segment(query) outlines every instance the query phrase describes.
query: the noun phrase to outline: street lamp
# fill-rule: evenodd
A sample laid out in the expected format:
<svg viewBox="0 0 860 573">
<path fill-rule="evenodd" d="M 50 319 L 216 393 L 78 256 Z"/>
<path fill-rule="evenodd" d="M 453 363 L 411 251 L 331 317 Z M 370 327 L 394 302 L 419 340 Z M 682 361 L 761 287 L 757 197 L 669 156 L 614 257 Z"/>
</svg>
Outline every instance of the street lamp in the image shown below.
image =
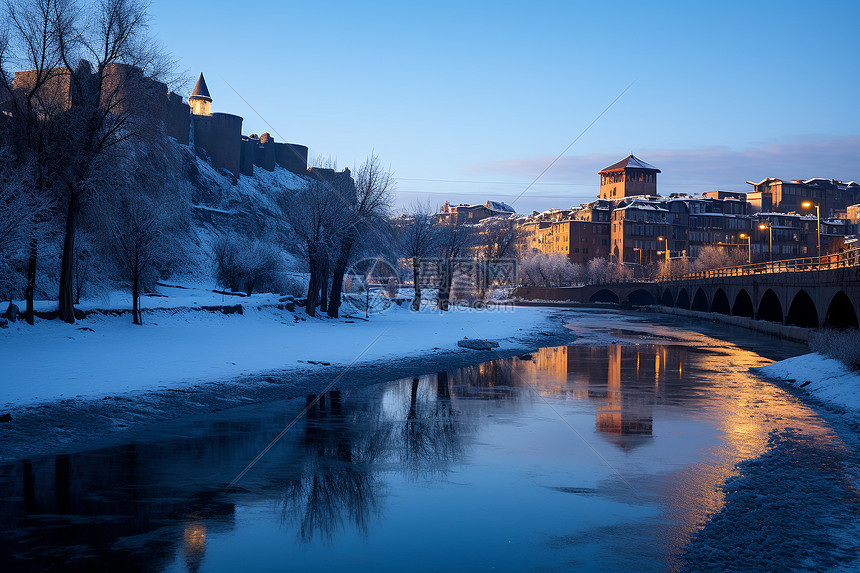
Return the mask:
<svg viewBox="0 0 860 573">
<path fill-rule="evenodd" d="M 748 263 L 752 264 L 751 263 L 751 236 L 745 233 L 742 233 L 738 236 L 742 239 L 746 239 L 748 244 Z"/>
<path fill-rule="evenodd" d="M 765 230 L 765 229 L 769 230 L 769 244 L 770 262 L 773 263 L 773 232 L 771 224 L 765 224 L 763 223 L 759 225 L 759 230 Z"/>
<path fill-rule="evenodd" d="M 668 261 L 670 257 L 669 258 L 668 240 L 662 236 L 658 236 L 657 240 L 659 241 L 663 241 L 665 242 L 664 247 L 665 245 L 665 257 L 666 261 Z"/>
<path fill-rule="evenodd" d="M 810 201 L 806 201 L 802 202 L 803 209 L 808 209 L 814 206 L 816 210 L 817 226 L 817 252 L 819 259 L 821 256 L 821 229 L 820 208 L 820 204 L 815 204 Z"/>
</svg>

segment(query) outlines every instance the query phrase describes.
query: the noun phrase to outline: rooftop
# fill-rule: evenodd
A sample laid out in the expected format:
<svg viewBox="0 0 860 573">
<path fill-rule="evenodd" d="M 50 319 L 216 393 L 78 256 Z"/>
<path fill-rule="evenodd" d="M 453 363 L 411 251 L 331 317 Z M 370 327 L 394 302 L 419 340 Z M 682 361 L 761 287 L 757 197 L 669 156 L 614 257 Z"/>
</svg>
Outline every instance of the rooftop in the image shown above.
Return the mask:
<svg viewBox="0 0 860 573">
<path fill-rule="evenodd" d="M 201 73 L 196 83 L 189 100 L 192 99 L 205 100 L 211 102 L 212 99 L 208 90 L 203 74 Z"/>
<path fill-rule="evenodd" d="M 640 169 L 653 171 L 658 173 L 662 172 L 659 169 L 639 159 L 631 154 L 626 158 L 612 165 L 603 169 L 599 173 L 629 169 Z"/>
</svg>

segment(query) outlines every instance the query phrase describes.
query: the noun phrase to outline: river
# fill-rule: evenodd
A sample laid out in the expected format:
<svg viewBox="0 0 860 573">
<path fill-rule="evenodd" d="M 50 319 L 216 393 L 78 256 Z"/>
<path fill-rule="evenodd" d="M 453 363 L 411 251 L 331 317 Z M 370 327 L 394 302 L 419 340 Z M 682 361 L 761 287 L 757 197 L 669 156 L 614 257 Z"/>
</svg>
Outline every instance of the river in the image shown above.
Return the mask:
<svg viewBox="0 0 860 573">
<path fill-rule="evenodd" d="M 343 391 L 336 388 L 317 396 L 249 406 L 150 427 L 109 448 L 25 460 L 0 467 L 0 555 L 4 571 L 413 571 L 823 570 L 855 566 L 860 497 L 856 488 L 856 447 L 832 413 L 820 413 L 781 388 L 749 372 L 750 368 L 805 351 L 801 347 L 759 335 L 665 317 L 632 317 L 610 312 L 570 312 L 571 327 L 581 336 L 573 345 L 538 349 L 532 354 Z"/>
</svg>

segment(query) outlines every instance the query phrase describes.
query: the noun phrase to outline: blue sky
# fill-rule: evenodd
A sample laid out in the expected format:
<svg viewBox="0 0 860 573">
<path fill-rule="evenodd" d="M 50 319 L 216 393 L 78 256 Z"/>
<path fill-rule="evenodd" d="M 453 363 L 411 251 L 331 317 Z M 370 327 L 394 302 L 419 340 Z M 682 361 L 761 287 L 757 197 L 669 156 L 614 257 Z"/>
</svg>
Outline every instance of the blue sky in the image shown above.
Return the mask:
<svg viewBox="0 0 860 573">
<path fill-rule="evenodd" d="M 854 23 L 860 20 L 859 2 L 587 2 L 258 2 L 243 4 L 215 0 L 205 3 L 154 1 L 151 6 L 153 32 L 193 79 L 204 71 L 213 99 L 213 110 L 244 116 L 243 133 L 277 132 L 276 139 L 308 145 L 312 157 L 326 156 L 352 168 L 374 150 L 398 177 L 398 202 L 483 202 L 487 199 L 514 200 L 632 81 L 633 85 L 514 205 L 519 212 L 574 205 L 597 197 L 598 170 L 632 153 L 663 170 L 658 183 L 660 193 L 717 189 L 747 190 L 747 179 L 828 177 L 860 180 L 860 114 L 857 109 L 860 67 Z"/>
</svg>

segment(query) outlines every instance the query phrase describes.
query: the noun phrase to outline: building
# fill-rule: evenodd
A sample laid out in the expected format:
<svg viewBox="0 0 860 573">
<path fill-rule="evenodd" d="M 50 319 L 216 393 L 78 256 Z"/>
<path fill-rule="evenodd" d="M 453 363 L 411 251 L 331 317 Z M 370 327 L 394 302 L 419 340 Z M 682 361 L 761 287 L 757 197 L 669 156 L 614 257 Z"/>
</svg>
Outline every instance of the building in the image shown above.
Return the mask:
<svg viewBox="0 0 860 573">
<path fill-rule="evenodd" d="M 805 201 L 820 206 L 821 217 L 832 217 L 845 216 L 848 206 L 860 203 L 860 185 L 852 181 L 846 183 L 836 180 L 818 178 L 786 181 L 774 178 L 767 178 L 757 183 L 748 181 L 755 191 L 746 194 L 754 212 L 781 212 L 781 213 L 811 211 L 802 205 Z M 811 213 L 816 213 L 813 206 Z"/>
<path fill-rule="evenodd" d="M 514 208 L 502 202 L 492 201 L 488 201 L 484 204 L 471 205 L 467 204 L 452 205 L 447 201 L 434 216 L 435 222 L 442 224 L 474 224 L 489 217 L 498 216 L 504 216 L 508 217 L 515 214 Z"/>
<path fill-rule="evenodd" d="M 663 204 L 644 200 L 635 199 L 621 202 L 611 213 L 611 255 L 617 262 L 644 265 L 655 264 L 658 260 L 668 258 L 666 251 L 666 242 L 670 232 L 669 211 Z"/>
<path fill-rule="evenodd" d="M 748 193 L 719 190 L 698 194 L 674 193 L 665 198 L 657 194 L 656 177 L 660 170 L 632 155 L 600 171 L 599 199 L 570 210 L 554 209 L 520 219 L 520 253 L 536 252 L 564 254 L 572 262 L 583 264 L 594 258 L 609 257 L 623 264 L 648 266 L 666 258 L 697 258 L 706 246 L 716 246 L 739 251 L 753 262 L 814 256 L 818 254 L 819 222 L 815 208 L 802 207 L 805 200 L 820 205 L 821 254 L 827 254 L 847 248 L 845 236 L 857 233 L 860 226 L 860 185 L 825 179 L 797 181 L 766 180 L 754 185 L 755 191 Z"/>
<path fill-rule="evenodd" d="M 744 194 L 726 194 L 726 192 L 711 192 L 700 195 L 672 194 L 667 200 L 663 200 L 670 212 L 671 229 L 669 237 L 670 256 L 686 256 L 692 258 L 697 258 L 702 248 L 709 245 L 718 245 L 730 248 L 747 249 L 746 238 L 740 235 L 749 236 L 751 228 L 749 203 L 737 197 Z"/>
<path fill-rule="evenodd" d="M 601 170 L 599 174 L 601 179 L 600 184 L 599 198 L 606 200 L 617 200 L 632 196 L 640 196 L 657 195 L 657 175 L 661 171 L 653 166 L 642 161 L 631 154 L 626 158 Z"/>
</svg>

